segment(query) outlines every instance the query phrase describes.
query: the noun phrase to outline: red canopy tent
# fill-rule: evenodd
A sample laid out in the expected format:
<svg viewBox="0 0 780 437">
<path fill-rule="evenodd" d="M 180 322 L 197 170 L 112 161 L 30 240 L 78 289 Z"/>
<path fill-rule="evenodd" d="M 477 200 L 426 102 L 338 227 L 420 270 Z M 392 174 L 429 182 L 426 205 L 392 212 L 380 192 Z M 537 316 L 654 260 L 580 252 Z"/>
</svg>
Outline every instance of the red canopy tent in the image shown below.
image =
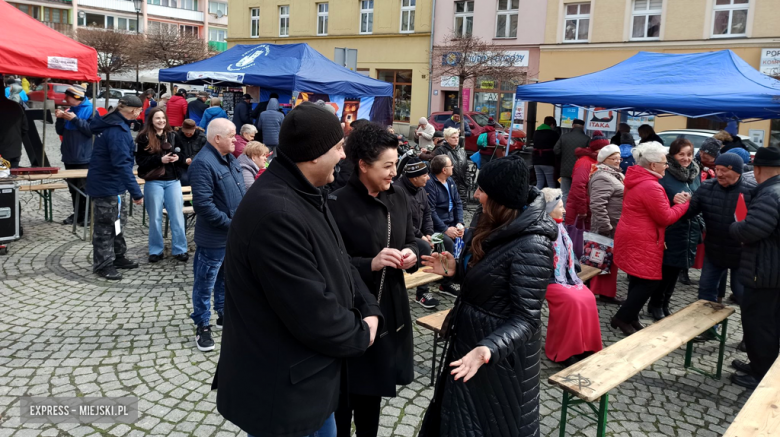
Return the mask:
<svg viewBox="0 0 780 437">
<path fill-rule="evenodd" d="M 0 14 L 3 22 L 0 34 L 0 73 L 27 76 L 91 82 L 98 82 L 100 78 L 97 71 L 97 53 L 95 49 L 80 43 L 48 27 L 5 1 L 0 1 Z"/>
</svg>

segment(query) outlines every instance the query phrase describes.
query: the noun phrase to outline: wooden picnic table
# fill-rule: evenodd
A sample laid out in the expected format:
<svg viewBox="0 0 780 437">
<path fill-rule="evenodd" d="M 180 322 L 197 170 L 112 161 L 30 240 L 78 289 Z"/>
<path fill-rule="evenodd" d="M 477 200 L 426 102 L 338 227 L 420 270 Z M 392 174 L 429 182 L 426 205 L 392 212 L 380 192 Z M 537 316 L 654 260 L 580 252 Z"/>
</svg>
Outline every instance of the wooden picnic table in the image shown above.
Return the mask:
<svg viewBox="0 0 780 437">
<path fill-rule="evenodd" d="M 777 359 L 761 381 L 726 432 L 723 437 L 759 437 L 780 435 L 780 359 Z"/>
</svg>

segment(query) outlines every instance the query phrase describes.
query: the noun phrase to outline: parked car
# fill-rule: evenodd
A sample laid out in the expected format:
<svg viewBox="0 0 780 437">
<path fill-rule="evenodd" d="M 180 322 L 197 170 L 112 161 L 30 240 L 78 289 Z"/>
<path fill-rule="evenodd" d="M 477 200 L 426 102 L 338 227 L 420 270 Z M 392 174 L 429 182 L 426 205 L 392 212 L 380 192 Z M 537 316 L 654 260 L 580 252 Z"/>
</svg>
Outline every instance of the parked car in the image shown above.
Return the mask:
<svg viewBox="0 0 780 437">
<path fill-rule="evenodd" d="M 470 111 L 465 113 L 465 122 L 469 124 L 472 134 L 471 136 L 465 138 L 465 149 L 469 155 L 477 151 L 477 140 L 480 134 L 484 132 L 484 127 L 487 126 L 489 117 L 481 112 Z M 445 112 L 434 112 L 428 119 L 431 124 L 439 131 L 443 130 L 444 122 L 452 117 L 452 110 Z M 513 130 L 513 141 L 510 147 L 510 153 L 523 149 L 525 134 L 520 135 Z M 509 133 L 502 125 L 496 122 L 496 130 L 503 133 L 505 136 Z"/>
<path fill-rule="evenodd" d="M 714 130 L 692 129 L 681 129 L 679 130 L 669 130 L 658 133 L 667 147 L 676 139 L 681 138 L 689 139 L 694 147 L 694 156 L 698 151 L 698 150 L 705 139 L 709 138 L 716 134 L 718 131 Z M 760 146 L 751 141 L 748 136 L 742 135 L 738 135 L 739 137 L 749 150 L 752 160 Z"/>
<path fill-rule="evenodd" d="M 64 93 L 70 85 L 69 84 L 53 83 L 50 82 L 45 85 L 48 85 L 47 99 L 53 101 L 55 105 L 62 105 L 66 104 L 65 99 L 65 95 Z M 35 108 L 42 108 L 44 97 L 44 84 L 41 84 L 27 94 L 29 99 L 29 106 Z"/>
<path fill-rule="evenodd" d="M 119 99 L 125 95 L 135 95 L 137 91 L 129 89 L 120 89 L 110 88 L 109 91 L 108 105 L 107 109 L 111 109 L 117 106 Z M 98 95 L 96 105 L 98 107 L 106 107 L 105 104 L 106 91 L 102 90 Z"/>
</svg>

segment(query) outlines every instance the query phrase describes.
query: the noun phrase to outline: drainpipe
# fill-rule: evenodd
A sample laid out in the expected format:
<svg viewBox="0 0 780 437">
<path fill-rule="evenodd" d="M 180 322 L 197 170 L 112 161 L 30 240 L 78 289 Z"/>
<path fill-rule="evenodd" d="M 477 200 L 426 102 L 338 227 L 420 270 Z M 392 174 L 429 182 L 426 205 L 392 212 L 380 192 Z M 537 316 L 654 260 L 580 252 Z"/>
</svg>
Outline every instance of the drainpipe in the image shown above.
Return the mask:
<svg viewBox="0 0 780 437">
<path fill-rule="evenodd" d="M 430 47 L 429 52 L 429 72 L 428 76 L 429 80 L 427 114 L 425 115 L 430 116 L 431 112 L 432 100 L 432 94 L 433 80 L 432 76 L 433 52 L 434 41 L 435 31 L 435 16 L 436 0 L 433 0 L 432 10 L 431 27 Z"/>
</svg>

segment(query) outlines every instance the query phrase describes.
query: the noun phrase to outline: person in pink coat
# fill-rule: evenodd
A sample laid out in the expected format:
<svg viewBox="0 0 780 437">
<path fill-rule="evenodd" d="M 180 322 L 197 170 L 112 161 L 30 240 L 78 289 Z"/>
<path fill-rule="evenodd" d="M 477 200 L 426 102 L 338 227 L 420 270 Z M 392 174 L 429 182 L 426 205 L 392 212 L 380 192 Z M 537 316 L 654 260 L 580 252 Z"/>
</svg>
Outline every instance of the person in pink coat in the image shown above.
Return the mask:
<svg viewBox="0 0 780 437">
<path fill-rule="evenodd" d="M 651 295 L 661 284 L 666 227 L 676 222 L 687 212 L 690 194 L 680 193 L 674 197 L 675 206 L 670 207 L 666 193 L 659 181 L 664 175 L 668 166 L 666 155 L 668 149 L 655 141 L 640 144 L 632 152 L 637 164 L 627 170 L 625 181 L 624 201 L 621 215 L 615 235 L 614 264 L 629 275 L 628 297 L 611 321 L 611 327 L 620 329 L 625 335 L 630 335 L 643 328 L 638 318 L 639 313 Z"/>
<path fill-rule="evenodd" d="M 588 185 L 592 171 L 592 167 L 597 164 L 597 160 L 598 152 L 604 147 L 610 144 L 610 140 L 603 135 L 602 131 L 596 130 L 593 135 L 588 148 L 579 148 L 575 150 L 575 154 L 578 158 L 575 164 L 572 174 L 572 182 L 565 206 L 566 212 L 565 225 L 574 225 L 577 218 L 584 223 L 586 231 L 590 229 L 590 211 L 589 202 Z"/>
</svg>

